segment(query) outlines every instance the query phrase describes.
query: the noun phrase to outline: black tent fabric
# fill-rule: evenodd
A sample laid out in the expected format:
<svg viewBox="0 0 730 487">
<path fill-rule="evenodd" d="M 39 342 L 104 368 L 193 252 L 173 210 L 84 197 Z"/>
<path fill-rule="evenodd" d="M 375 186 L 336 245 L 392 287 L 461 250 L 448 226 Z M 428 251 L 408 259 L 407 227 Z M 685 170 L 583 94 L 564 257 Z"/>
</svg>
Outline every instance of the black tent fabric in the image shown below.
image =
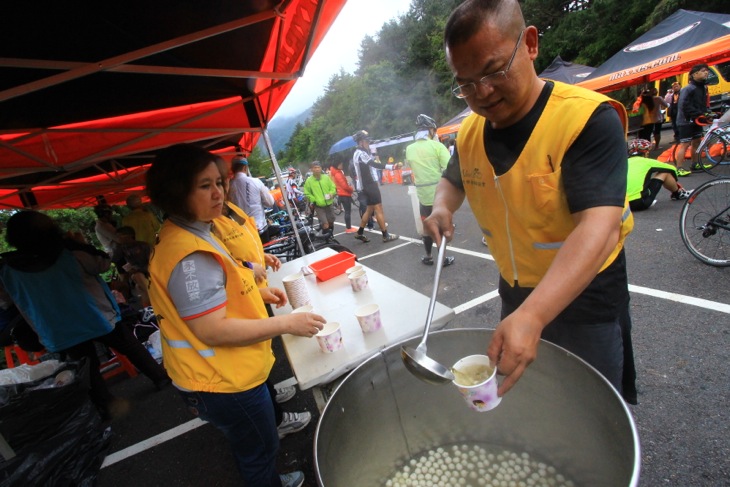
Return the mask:
<svg viewBox="0 0 730 487">
<path fill-rule="evenodd" d="M 557 56 L 547 68 L 538 75 L 538 77 L 571 84 L 575 84 L 587 78 L 596 68 L 563 60 L 560 56 Z"/>
<path fill-rule="evenodd" d="M 700 63 L 714 64 L 730 60 L 730 14 L 722 14 L 684 10 L 680 9 L 610 58 L 599 67 L 579 85 L 590 89 L 605 92 L 644 82 L 648 82 L 689 71 L 692 65 Z"/>
</svg>

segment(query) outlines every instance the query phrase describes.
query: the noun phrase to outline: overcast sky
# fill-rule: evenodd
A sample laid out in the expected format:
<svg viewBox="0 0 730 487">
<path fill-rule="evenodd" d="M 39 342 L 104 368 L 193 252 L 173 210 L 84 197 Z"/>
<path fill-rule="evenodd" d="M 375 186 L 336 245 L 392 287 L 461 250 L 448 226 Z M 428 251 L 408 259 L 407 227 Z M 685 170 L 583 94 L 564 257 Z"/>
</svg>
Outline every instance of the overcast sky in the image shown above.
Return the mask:
<svg viewBox="0 0 730 487">
<path fill-rule="evenodd" d="M 385 22 L 408 12 L 411 0 L 348 0 L 307 65 L 303 76 L 298 81 L 274 117 L 291 117 L 300 114 L 312 105 L 322 94 L 331 76 L 339 72 L 341 68 L 350 73 L 355 71 L 360 44 L 365 35 L 375 36 Z"/>
</svg>

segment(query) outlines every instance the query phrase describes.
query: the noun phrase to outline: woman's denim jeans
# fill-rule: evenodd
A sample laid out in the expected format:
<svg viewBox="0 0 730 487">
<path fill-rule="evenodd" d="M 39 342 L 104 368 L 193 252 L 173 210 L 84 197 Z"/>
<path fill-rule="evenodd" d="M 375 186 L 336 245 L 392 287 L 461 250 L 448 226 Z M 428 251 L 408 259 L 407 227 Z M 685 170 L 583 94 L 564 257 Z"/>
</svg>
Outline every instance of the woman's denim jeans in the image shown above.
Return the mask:
<svg viewBox="0 0 730 487">
<path fill-rule="evenodd" d="M 281 483 L 276 468 L 279 441 L 271 396 L 265 384 L 261 385 L 250 390 L 237 393 L 215 393 L 179 391 L 191 412 L 217 427 L 229 440 L 238 468 L 246 486 L 280 487 Z"/>
</svg>

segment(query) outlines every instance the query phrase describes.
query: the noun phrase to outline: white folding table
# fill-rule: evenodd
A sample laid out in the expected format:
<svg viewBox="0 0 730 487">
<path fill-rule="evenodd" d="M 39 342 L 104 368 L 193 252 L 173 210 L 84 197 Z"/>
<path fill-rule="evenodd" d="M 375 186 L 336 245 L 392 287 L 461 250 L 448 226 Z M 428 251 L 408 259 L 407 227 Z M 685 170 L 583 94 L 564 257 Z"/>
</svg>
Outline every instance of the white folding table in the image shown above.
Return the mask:
<svg viewBox="0 0 730 487">
<path fill-rule="evenodd" d="M 315 274 L 306 275 L 306 284 L 315 312 L 325 317 L 327 321 L 340 322 L 344 345 L 343 349 L 333 353 L 325 353 L 320 350 L 316 338 L 307 338 L 290 335 L 282 335 L 283 344 L 290 364 L 300 388 L 305 389 L 329 383 L 348 372 L 379 351 L 389 346 L 422 333 L 425 323 L 430 298 L 364 265 L 368 277 L 369 287 L 357 293 L 353 292 L 348 279 L 344 273 L 326 281 L 317 281 Z M 269 285 L 283 289 L 282 278 L 300 271 L 304 267 L 336 253 L 331 249 L 323 249 L 314 253 L 283 264 L 278 272 L 269 272 Z M 363 333 L 354 314 L 357 307 L 372 303 L 379 304 L 383 326 L 381 330 L 367 334 Z M 434 312 L 431 330 L 443 328 L 455 315 L 454 310 L 437 302 Z M 289 304 L 279 309 L 274 308 L 274 314 L 279 315 L 290 313 L 293 308 Z"/>
</svg>

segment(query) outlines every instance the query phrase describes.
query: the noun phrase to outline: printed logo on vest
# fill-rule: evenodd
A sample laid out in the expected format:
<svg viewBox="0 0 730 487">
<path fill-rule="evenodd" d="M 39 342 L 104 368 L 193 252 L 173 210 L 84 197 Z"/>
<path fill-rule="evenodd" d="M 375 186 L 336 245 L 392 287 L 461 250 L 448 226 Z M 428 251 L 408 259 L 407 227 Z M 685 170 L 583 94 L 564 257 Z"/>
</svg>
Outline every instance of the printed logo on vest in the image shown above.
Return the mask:
<svg viewBox="0 0 730 487">
<path fill-rule="evenodd" d="M 468 185 L 482 187 L 486 185 L 482 171 L 477 167 L 470 170 L 462 167 L 461 171 L 462 181 L 464 185 Z"/>
</svg>

